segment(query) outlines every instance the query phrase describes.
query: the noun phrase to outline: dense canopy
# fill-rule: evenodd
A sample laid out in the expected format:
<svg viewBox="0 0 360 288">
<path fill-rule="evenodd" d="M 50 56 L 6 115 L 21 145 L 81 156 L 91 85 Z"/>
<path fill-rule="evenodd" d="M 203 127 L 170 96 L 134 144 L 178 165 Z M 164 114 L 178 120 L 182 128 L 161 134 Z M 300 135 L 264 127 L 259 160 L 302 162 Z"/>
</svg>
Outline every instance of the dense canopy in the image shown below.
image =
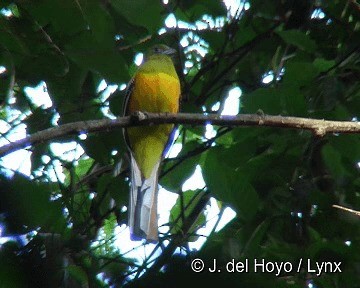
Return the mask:
<svg viewBox="0 0 360 288">
<path fill-rule="evenodd" d="M 179 287 L 201 285 L 222 285 L 242 287 L 360 287 L 360 218 L 355 212 L 338 209 L 334 205 L 360 211 L 360 137 L 357 133 L 319 135 L 299 129 L 268 127 L 260 124 L 251 126 L 179 125 L 173 150 L 163 164 L 160 179 L 161 224 L 159 245 L 130 241 L 127 233 L 128 169 L 121 129 L 105 129 L 88 134 L 85 123 L 81 132 L 39 142 L 0 158 L 0 287 Z M 1 0 L 0 8 L 0 146 L 53 127 L 78 121 L 97 120 L 121 116 L 126 85 L 140 63 L 144 52 L 154 44 L 163 43 L 177 50 L 175 61 L 182 88 L 181 112 L 203 114 L 245 114 L 290 116 L 338 121 L 358 121 L 360 106 L 360 4 L 354 0 L 275 0 L 269 1 L 167 0 Z M 192 270 L 202 264 L 193 260 L 200 259 L 206 264 L 203 272 L 197 273 Z M 239 268 L 248 263 L 248 274 Z M 185 181 L 195 173 L 192 184 Z M 323 263 L 326 267 L 321 272 L 317 267 Z M 215 262 L 218 267 L 211 273 Z"/>
</svg>

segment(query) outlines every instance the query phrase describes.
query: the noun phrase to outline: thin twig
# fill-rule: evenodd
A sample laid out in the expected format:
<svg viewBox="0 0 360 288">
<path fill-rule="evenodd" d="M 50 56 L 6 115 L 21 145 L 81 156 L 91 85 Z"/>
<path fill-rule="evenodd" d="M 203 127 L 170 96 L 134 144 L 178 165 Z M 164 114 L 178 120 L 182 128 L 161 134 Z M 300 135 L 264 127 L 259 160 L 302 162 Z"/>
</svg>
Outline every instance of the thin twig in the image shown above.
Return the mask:
<svg viewBox="0 0 360 288">
<path fill-rule="evenodd" d="M 352 209 L 337 205 L 332 205 L 332 207 L 337 208 L 341 210 L 343 210 L 349 212 L 358 216 L 360 216 L 360 211 L 357 211 Z"/>
</svg>

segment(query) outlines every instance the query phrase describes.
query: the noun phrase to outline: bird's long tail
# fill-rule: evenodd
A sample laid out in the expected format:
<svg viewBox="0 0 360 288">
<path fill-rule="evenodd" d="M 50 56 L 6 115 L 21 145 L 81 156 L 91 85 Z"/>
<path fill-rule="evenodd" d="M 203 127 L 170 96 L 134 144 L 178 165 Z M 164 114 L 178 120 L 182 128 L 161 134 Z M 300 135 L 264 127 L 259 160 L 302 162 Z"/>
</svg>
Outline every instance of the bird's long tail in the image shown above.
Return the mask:
<svg viewBox="0 0 360 288">
<path fill-rule="evenodd" d="M 132 154 L 131 157 L 131 182 L 130 205 L 129 217 L 130 235 L 132 240 L 139 240 L 144 238 L 150 242 L 158 242 L 158 221 L 157 208 L 158 186 L 158 173 L 160 162 L 160 160 L 155 166 L 149 178 L 145 179 L 142 177 L 141 172 Z"/>
</svg>

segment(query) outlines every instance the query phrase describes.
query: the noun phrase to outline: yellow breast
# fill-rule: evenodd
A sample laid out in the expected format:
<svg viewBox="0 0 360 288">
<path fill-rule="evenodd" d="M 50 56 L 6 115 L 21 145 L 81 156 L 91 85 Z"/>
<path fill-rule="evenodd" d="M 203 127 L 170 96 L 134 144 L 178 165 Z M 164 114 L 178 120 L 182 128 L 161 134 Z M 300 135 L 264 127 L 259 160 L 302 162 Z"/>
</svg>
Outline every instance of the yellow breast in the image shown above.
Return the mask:
<svg viewBox="0 0 360 288">
<path fill-rule="evenodd" d="M 135 76 L 134 83 L 134 87 L 129 102 L 129 111 L 133 111 L 162 112 L 169 112 L 176 113 L 179 109 L 180 86 L 179 79 L 164 73 L 139 73 Z"/>
<path fill-rule="evenodd" d="M 180 83 L 178 78 L 165 73 L 143 73 L 139 72 L 134 79 L 134 87 L 129 99 L 128 108 L 129 113 L 136 111 L 144 111 L 156 113 L 165 112 L 177 113 L 179 109 L 180 87 Z M 173 124 L 166 124 L 147 127 L 132 127 L 127 129 L 129 143 L 136 161 L 144 177 L 149 178 L 153 169 L 157 162 L 161 160 L 162 154 L 164 150 L 174 126 Z"/>
</svg>

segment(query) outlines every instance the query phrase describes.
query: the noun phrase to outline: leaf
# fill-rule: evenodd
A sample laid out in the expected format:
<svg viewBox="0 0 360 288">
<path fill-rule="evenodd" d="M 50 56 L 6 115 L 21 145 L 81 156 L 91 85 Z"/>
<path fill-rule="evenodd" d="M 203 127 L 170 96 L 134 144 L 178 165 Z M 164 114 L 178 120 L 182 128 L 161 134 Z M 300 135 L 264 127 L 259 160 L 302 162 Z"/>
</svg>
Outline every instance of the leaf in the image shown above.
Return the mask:
<svg viewBox="0 0 360 288">
<path fill-rule="evenodd" d="M 10 0 L 3 0 L 0 4 L 0 8 L 4 8 L 12 10 L 13 8 L 12 6 L 14 5 L 12 1 Z"/>
<path fill-rule="evenodd" d="M 321 72 L 325 72 L 327 71 L 335 65 L 335 61 L 333 60 L 327 60 L 323 58 L 317 58 L 313 61 L 313 65 Z"/>
<path fill-rule="evenodd" d="M 52 43 L 45 40 L 42 32 L 34 28 L 31 22 L 27 19 L 22 18 L 18 19 L 16 18 L 6 22 L 0 17 L 0 25 L 4 26 L 0 33 L 0 41 L 6 48 L 7 52 L 3 53 L 10 57 L 8 61 L 17 62 L 10 64 L 8 70 L 12 70 L 13 65 L 17 64 L 18 68 L 21 68 L 21 74 L 31 79 L 35 82 L 38 82 L 52 76 L 60 76 L 66 74 L 68 70 L 68 64 L 67 60 L 58 48 Z"/>
<path fill-rule="evenodd" d="M 104 221 L 104 225 L 103 229 L 105 234 L 106 240 L 111 240 L 114 235 L 114 230 L 117 224 L 116 222 L 116 218 L 114 214 L 110 214 L 110 216 L 106 219 Z"/>
<path fill-rule="evenodd" d="M 135 260 L 134 261 L 130 261 L 130 259 L 128 258 L 117 256 L 115 256 L 111 263 L 109 260 L 109 264 L 104 266 L 102 269 L 107 277 L 115 278 L 124 273 L 126 273 L 128 266 L 125 264 L 134 262 L 133 266 L 134 265 L 137 265 L 135 264 Z"/>
<path fill-rule="evenodd" d="M 80 178 L 84 176 L 88 173 L 90 172 L 90 168 L 93 166 L 94 162 L 94 160 L 90 158 L 86 159 L 83 158 L 77 161 L 77 165 L 75 167 L 75 171 L 76 175 Z"/>
<path fill-rule="evenodd" d="M 72 278 L 76 280 L 79 284 L 88 286 L 86 285 L 88 284 L 88 280 L 86 272 L 80 266 L 74 265 L 70 265 L 66 267 L 66 269 Z"/>
<path fill-rule="evenodd" d="M 298 30 L 286 30 L 284 31 L 277 31 L 277 34 L 288 44 L 294 45 L 295 46 L 305 51 L 310 52 L 315 52 L 315 51 L 317 47 L 316 42 L 309 37 L 309 36 Z"/>
<path fill-rule="evenodd" d="M 90 218 L 91 200 L 89 196 L 89 190 L 86 186 L 76 191 L 76 193 L 72 196 L 71 207 L 69 207 L 69 212 L 71 219 L 72 217 L 72 222 L 75 227 L 83 227 L 86 223 L 87 225 Z"/>
<path fill-rule="evenodd" d="M 21 264 L 21 259 L 17 255 L 19 252 L 19 246 L 12 241 L 9 241 L 2 244 L 0 251 L 0 272 L 1 286 L 6 287 L 24 287 L 29 284 L 25 276 L 24 278 L 23 271 Z"/>
<path fill-rule="evenodd" d="M 18 35 L 17 31 L 20 30 L 21 24 L 25 21 L 17 21 L 15 20 L 12 22 L 6 20 L 2 17 L 0 17 L 0 25 L 2 28 L 0 31 L 0 42 L 3 47 L 6 47 L 9 52 L 14 53 L 12 52 L 23 54 L 29 54 L 30 52 L 28 45 L 21 36 L 22 35 Z"/>
<path fill-rule="evenodd" d="M 15 174 L 11 181 L 3 179 L 2 184 L 1 196 L 2 202 L 0 208 L 6 209 L 7 213 L 5 213 L 12 224 L 21 223 L 21 229 L 28 231 L 41 227 L 44 232 L 49 232 L 63 231 L 65 224 L 65 220 L 61 209 L 61 205 L 60 201 L 50 200 L 52 189 L 51 185 L 44 183 L 38 183 L 30 180 L 19 174 Z M 23 231 L 13 231 L 14 234 L 23 234 Z"/>
<path fill-rule="evenodd" d="M 257 35 L 255 28 L 253 25 L 249 25 L 248 22 L 249 21 L 245 18 L 241 18 L 240 20 L 239 18 L 239 28 L 237 29 L 241 29 L 242 32 L 241 33 L 237 33 L 234 35 L 236 43 L 240 46 L 244 45 L 254 39 Z M 228 30 L 230 28 L 229 26 Z"/>
<path fill-rule="evenodd" d="M 195 21 L 199 19 L 206 14 L 214 17 L 221 16 L 226 16 L 226 8 L 225 4 L 221 1 L 212 1 L 200 0 L 196 1 L 187 0 L 179 2 L 181 11 L 177 11 L 176 15 L 178 19 L 186 21 Z"/>
<path fill-rule="evenodd" d="M 139 25 L 148 29 L 151 34 L 156 32 L 160 29 L 166 14 L 161 13 L 163 8 L 160 1 L 144 0 L 139 0 L 135 1 L 131 0 L 111 0 L 110 2 L 116 11 L 124 17 L 128 21 L 134 25 Z"/>
<path fill-rule="evenodd" d="M 331 172 L 333 176 L 334 177 L 339 178 L 344 177 L 345 171 L 345 169 L 343 165 L 340 153 L 336 150 L 335 150 L 333 146 L 329 144 L 325 144 L 321 152 L 324 161 L 327 167 Z"/>
<path fill-rule="evenodd" d="M 108 164 L 112 158 L 112 152 L 116 150 L 120 152 L 117 153 L 121 153 L 125 147 L 122 133 L 118 130 L 113 130 L 115 131 L 100 134 L 96 135 L 89 135 L 86 139 L 81 141 L 81 144 L 87 155 L 92 158 L 97 162 L 104 164 Z"/>
<path fill-rule="evenodd" d="M 232 206 L 244 219 L 249 220 L 256 214 L 258 206 L 259 200 L 257 193 L 245 176 L 240 175 L 236 171 L 236 169 L 229 166 L 229 161 L 230 157 L 235 157 L 231 153 L 225 154 L 227 151 L 218 147 L 215 147 L 206 152 L 206 157 L 202 166 L 204 178 L 208 189 L 216 198 Z"/>
<path fill-rule="evenodd" d="M 109 103 L 109 107 L 111 112 L 116 116 L 123 116 L 123 109 L 125 97 L 125 91 L 116 90 L 111 96 Z"/>
<path fill-rule="evenodd" d="M 163 177 L 161 177 L 160 184 L 167 190 L 175 192 L 176 191 L 181 191 L 181 188 L 185 181 L 194 173 L 199 157 L 190 157 L 184 161 L 174 169 L 173 169 Z M 170 164 L 166 166 L 171 169 Z"/>
<path fill-rule="evenodd" d="M 0 67 L 3 67 L 7 70 L 2 73 L 1 72 L 0 81 L 0 103 L 2 103 L 8 96 L 12 91 L 11 90 L 13 89 L 12 84 L 12 80 L 15 74 L 13 73 L 15 73 L 11 57 L 11 54 L 7 51 L 4 51 L 0 52 Z"/>
<path fill-rule="evenodd" d="M 108 82 L 115 83 L 121 83 L 125 82 L 129 79 L 128 68 L 125 61 L 119 52 L 116 51 L 114 46 L 109 48 L 106 44 L 98 43 L 89 30 L 80 34 L 65 46 L 65 54 L 81 67 L 88 70 L 101 74 Z"/>
<path fill-rule="evenodd" d="M 69 116 L 70 119 L 66 120 L 66 115 L 68 115 L 69 111 L 73 111 L 79 108 L 79 100 L 81 97 L 82 87 L 85 81 L 87 75 L 87 71 L 81 68 L 72 61 L 70 63 L 69 70 L 67 74 L 61 77 L 47 81 L 47 86 L 48 92 L 54 105 L 57 109 L 60 114 L 65 114 L 60 118 L 61 123 L 65 123 L 75 121 L 73 114 Z"/>
<path fill-rule="evenodd" d="M 175 204 L 170 212 L 170 220 L 171 226 L 170 233 L 175 234 L 181 231 L 183 227 L 182 210 L 183 208 L 183 215 L 185 220 L 191 214 L 199 201 L 203 195 L 199 189 L 194 191 L 190 190 L 182 193 L 178 198 Z M 195 234 L 198 229 L 204 225 L 206 218 L 203 211 L 193 224 L 191 228 L 188 232 L 189 235 Z M 199 237 L 193 236 L 189 238 L 190 243 L 196 241 Z M 182 196 L 182 201 L 180 200 Z"/>
<path fill-rule="evenodd" d="M 115 201 L 120 210 L 122 206 L 126 206 L 128 204 L 129 196 L 129 183 L 122 177 L 113 177 L 113 178 L 108 188 L 111 196 Z"/>
<path fill-rule="evenodd" d="M 52 27 L 52 30 L 61 35 L 61 34 L 70 36 L 75 34 L 86 29 L 87 24 L 84 18 L 82 6 L 80 5 L 81 1 L 64 0 L 62 1 L 42 0 L 44 1 L 38 1 L 25 3 L 25 6 L 32 16 L 36 19 L 39 24 L 44 26 L 50 23 Z"/>
<path fill-rule="evenodd" d="M 245 177 L 237 177 L 235 176 L 233 181 L 234 183 L 233 193 L 236 195 L 233 195 L 234 199 L 233 204 L 236 208 L 236 210 L 240 217 L 246 220 L 251 220 L 256 214 L 258 210 L 258 206 L 260 201 L 257 193 L 253 186 L 249 183 Z"/>
<path fill-rule="evenodd" d="M 166 189 L 170 191 L 180 191 L 181 187 L 188 178 L 193 174 L 198 163 L 200 157 L 199 155 L 193 156 L 189 156 L 188 153 L 200 145 L 195 141 L 191 141 L 185 145 L 177 157 L 177 158 L 182 159 L 180 158 L 186 157 L 187 158 L 178 165 L 176 161 L 170 161 L 164 165 L 163 171 L 166 172 L 170 169 L 168 173 L 165 174 L 165 176 L 160 178 L 160 184 Z M 172 168 L 174 164 L 177 167 Z"/>
<path fill-rule="evenodd" d="M 105 164 L 109 162 L 111 158 L 111 154 L 110 154 L 107 146 L 104 142 L 102 138 L 96 135 L 90 135 L 87 139 L 82 141 L 82 146 L 88 156 L 92 158 L 97 162 L 102 163 L 100 164 Z"/>
<path fill-rule="evenodd" d="M 100 176 L 97 182 L 96 189 L 96 196 L 93 200 L 92 205 L 94 205 L 95 205 L 96 213 L 100 215 L 105 215 L 110 209 L 111 196 L 109 192 L 109 188 L 111 183 L 114 178 L 112 174 L 108 173 L 107 173 Z M 93 203 L 97 202 L 96 203 L 96 205 Z"/>
<path fill-rule="evenodd" d="M 253 232 L 247 241 L 246 245 L 244 248 L 243 253 L 250 256 L 250 255 L 254 255 L 254 256 L 258 253 L 258 249 L 261 245 L 261 243 L 264 239 L 269 228 L 270 224 L 270 222 L 266 220 L 265 220 L 259 224 L 253 231 Z"/>
<path fill-rule="evenodd" d="M 114 40 L 115 34 L 115 30 L 114 23 L 113 19 L 108 12 L 100 2 L 95 0 L 88 0 L 83 2 L 83 6 L 82 6 L 87 22 L 96 42 L 101 43 L 102 46 L 106 46 L 110 48 L 114 46 L 115 42 Z"/>
<path fill-rule="evenodd" d="M 344 157 L 346 158 L 351 162 L 355 161 L 360 160 L 360 139 L 359 135 L 353 134 L 355 135 L 347 135 L 343 134 L 336 137 L 332 137 L 329 141 L 329 144 L 339 153 Z"/>
<path fill-rule="evenodd" d="M 32 114 L 27 118 L 25 122 L 27 126 L 27 133 L 32 134 L 39 131 L 44 130 L 51 127 L 52 126 L 51 121 L 54 116 L 54 112 L 50 109 L 45 109 L 41 107 L 38 107 L 32 111 Z"/>
<path fill-rule="evenodd" d="M 42 159 L 43 155 L 48 155 L 49 151 L 49 145 L 46 143 L 42 144 L 40 144 L 33 147 L 32 148 L 32 152 L 30 157 L 31 161 L 31 169 L 32 171 L 36 170 L 44 165 L 44 163 Z"/>
<path fill-rule="evenodd" d="M 280 96 L 281 102 L 283 105 L 283 109 L 287 112 L 283 113 L 292 116 L 303 117 L 308 115 L 307 110 L 307 106 L 304 95 L 296 85 L 287 85 L 285 84 L 280 87 L 279 86 L 278 92 Z"/>
<path fill-rule="evenodd" d="M 116 34 L 117 44 L 120 44 L 122 46 L 127 46 L 125 45 L 133 46 L 134 43 L 136 43 L 141 39 L 148 37 L 149 32 L 146 28 L 130 22 L 121 14 L 121 10 L 113 7 L 117 5 L 107 5 L 108 12 L 109 12 L 114 22 Z M 134 50 L 132 49 L 126 49 L 122 51 L 122 55 L 123 53 L 125 58 L 133 60 Z M 156 21 L 159 19 L 155 19 Z"/>
<path fill-rule="evenodd" d="M 283 82 L 285 86 L 290 86 L 294 85 L 300 87 L 310 84 L 320 72 L 312 63 L 306 62 L 289 62 L 285 67 L 285 73 L 283 78 Z"/>
<path fill-rule="evenodd" d="M 274 115 L 282 113 L 282 109 L 281 105 L 280 96 L 276 88 L 260 88 L 249 94 L 245 94 L 242 101 L 243 107 L 244 112 L 249 113 L 256 113 L 260 109 L 266 114 L 272 114 Z"/>
<path fill-rule="evenodd" d="M 200 126 L 189 127 L 185 126 L 181 127 L 183 130 L 185 134 L 184 134 L 187 141 L 198 140 L 198 141 L 202 139 L 204 137 L 206 130 L 206 126 L 204 125 L 202 125 Z"/>
<path fill-rule="evenodd" d="M 204 31 L 201 35 L 208 44 L 209 42 L 209 46 L 215 51 L 219 50 L 223 44 L 225 40 L 225 34 L 218 31 Z"/>
</svg>

